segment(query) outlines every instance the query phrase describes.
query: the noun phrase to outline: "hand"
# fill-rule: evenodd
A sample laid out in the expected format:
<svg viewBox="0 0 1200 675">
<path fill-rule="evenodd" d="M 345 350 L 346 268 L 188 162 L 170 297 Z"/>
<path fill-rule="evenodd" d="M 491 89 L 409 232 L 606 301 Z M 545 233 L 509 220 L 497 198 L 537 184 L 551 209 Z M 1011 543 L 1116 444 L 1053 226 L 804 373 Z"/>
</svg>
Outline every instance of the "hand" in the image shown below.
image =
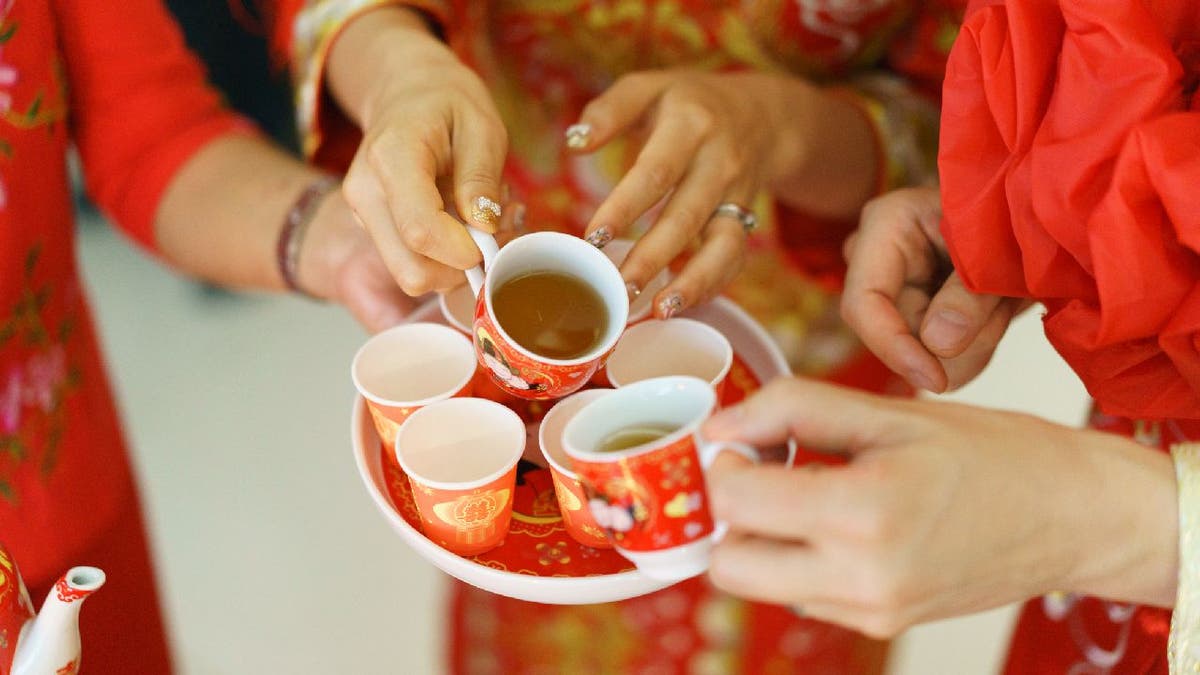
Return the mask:
<svg viewBox="0 0 1200 675">
<path fill-rule="evenodd" d="M 1014 315 L 1031 304 L 1024 300 L 972 293 L 952 269 L 939 228 L 941 216 L 940 193 L 936 188 L 913 188 L 894 191 L 869 202 L 863 209 L 859 230 L 846 241 L 845 254 L 849 266 L 842 301 L 842 316 L 873 353 L 914 386 L 938 393 L 962 386 L 978 375 L 987 364 Z"/>
<path fill-rule="evenodd" d="M 335 193 L 328 196 L 317 211 L 302 245 L 298 274 L 301 287 L 317 296 L 343 305 L 372 334 L 401 323 L 419 303 L 396 283 L 371 239 L 356 223 L 350 208 L 341 195 Z M 519 213 L 524 206 L 516 202 L 502 220 L 495 236 L 501 245 L 515 235 L 515 227 L 509 214 Z M 466 282 L 465 275 L 454 269 L 458 285 Z"/>
<path fill-rule="evenodd" d="M 457 216 L 464 213 L 472 225 L 490 233 L 496 231 L 501 215 L 500 177 L 507 148 L 506 132 L 484 83 L 439 40 L 432 36 L 418 15 L 404 8 L 390 7 L 370 11 L 350 24 L 334 44 L 330 59 L 330 87 L 343 108 L 363 129 L 363 139 L 345 178 L 344 191 L 348 203 L 377 246 L 384 263 L 404 292 L 412 296 L 450 289 L 462 282 L 462 271 L 478 264 L 482 257 Z"/>
<path fill-rule="evenodd" d="M 644 131 L 647 137 L 634 163 L 594 215 L 584 235 L 598 247 L 625 233 L 636 220 L 666 199 L 654 225 L 641 237 L 622 266 L 622 274 L 633 292 L 645 287 L 657 274 L 699 239 L 699 249 L 676 278 L 654 298 L 659 317 L 665 317 L 715 296 L 741 270 L 747 236 L 737 218 L 713 215 L 718 205 L 727 202 L 751 209 L 759 189 L 769 181 L 778 141 L 773 125 L 764 120 L 764 107 L 776 107 L 775 92 L 788 77 L 762 74 L 721 74 L 684 70 L 638 72 L 625 76 L 587 106 L 568 135 L 568 146 L 579 152 L 593 152 L 621 135 Z"/>
<path fill-rule="evenodd" d="M 1170 459 L 1119 436 L 1064 428 L 1027 416 L 938 402 L 890 399 L 788 377 L 773 382 L 742 405 L 715 415 L 701 431 L 708 438 L 770 446 L 792 437 L 805 447 L 849 453 L 846 465 L 802 467 L 714 465 L 709 481 L 714 517 L 730 524 L 729 534 L 713 551 L 710 574 L 717 587 L 746 598 L 800 606 L 805 615 L 887 638 L 914 624 L 989 608 L 1055 590 L 1082 592 L 1125 601 L 1169 606 L 1174 600 L 1177 568 L 1174 475 Z"/>
</svg>

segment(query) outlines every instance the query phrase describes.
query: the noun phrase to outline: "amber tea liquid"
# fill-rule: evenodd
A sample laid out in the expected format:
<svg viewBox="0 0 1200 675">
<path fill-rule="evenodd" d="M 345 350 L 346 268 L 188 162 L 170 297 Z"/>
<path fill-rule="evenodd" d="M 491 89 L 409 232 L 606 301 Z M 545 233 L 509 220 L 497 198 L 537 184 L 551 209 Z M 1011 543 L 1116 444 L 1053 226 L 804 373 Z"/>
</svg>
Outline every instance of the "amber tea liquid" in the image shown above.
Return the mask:
<svg viewBox="0 0 1200 675">
<path fill-rule="evenodd" d="M 663 424 L 640 424 L 620 429 L 601 440 L 596 449 L 597 452 L 616 452 L 639 446 L 656 441 L 675 432 L 679 427 Z"/>
<path fill-rule="evenodd" d="M 521 275 L 502 283 L 492 296 L 493 310 L 497 321 L 506 333 L 521 346 L 539 356 L 556 360 L 568 360 L 584 356 L 594 349 L 606 333 L 609 319 L 606 305 L 598 292 L 583 281 L 571 275 L 558 272 L 540 271 Z"/>
</svg>

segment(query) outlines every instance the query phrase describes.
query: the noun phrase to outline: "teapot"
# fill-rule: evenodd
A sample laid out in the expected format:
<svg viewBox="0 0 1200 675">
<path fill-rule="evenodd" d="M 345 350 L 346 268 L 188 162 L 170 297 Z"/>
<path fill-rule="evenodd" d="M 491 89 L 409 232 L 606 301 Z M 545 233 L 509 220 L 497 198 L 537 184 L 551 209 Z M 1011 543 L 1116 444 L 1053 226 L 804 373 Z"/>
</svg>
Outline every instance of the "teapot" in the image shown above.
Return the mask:
<svg viewBox="0 0 1200 675">
<path fill-rule="evenodd" d="M 105 573 L 98 568 L 85 566 L 72 567 L 56 582 L 42 606 L 40 613 L 36 613 L 16 565 L 8 551 L 0 543 L 0 675 L 73 675 L 79 672 L 81 642 L 78 624 L 81 602 L 105 583 Z"/>
</svg>

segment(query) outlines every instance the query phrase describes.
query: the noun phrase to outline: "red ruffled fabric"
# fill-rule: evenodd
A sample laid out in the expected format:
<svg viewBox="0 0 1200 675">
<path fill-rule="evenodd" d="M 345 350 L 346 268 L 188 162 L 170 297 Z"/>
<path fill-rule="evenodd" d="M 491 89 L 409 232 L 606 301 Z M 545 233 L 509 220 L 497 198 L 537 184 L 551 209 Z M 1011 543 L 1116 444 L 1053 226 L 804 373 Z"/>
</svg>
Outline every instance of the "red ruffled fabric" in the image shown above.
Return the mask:
<svg viewBox="0 0 1200 675">
<path fill-rule="evenodd" d="M 1200 73 L 1200 3 L 1195 0 L 1148 0 L 1136 2 L 993 0 L 973 3 L 947 66 L 939 157 L 945 212 L 943 229 L 955 266 L 973 291 L 1040 299 L 1048 309 L 1044 327 L 1051 342 L 1075 370 L 1106 413 L 1139 418 L 1200 418 L 1200 108 L 1195 86 Z"/>
</svg>

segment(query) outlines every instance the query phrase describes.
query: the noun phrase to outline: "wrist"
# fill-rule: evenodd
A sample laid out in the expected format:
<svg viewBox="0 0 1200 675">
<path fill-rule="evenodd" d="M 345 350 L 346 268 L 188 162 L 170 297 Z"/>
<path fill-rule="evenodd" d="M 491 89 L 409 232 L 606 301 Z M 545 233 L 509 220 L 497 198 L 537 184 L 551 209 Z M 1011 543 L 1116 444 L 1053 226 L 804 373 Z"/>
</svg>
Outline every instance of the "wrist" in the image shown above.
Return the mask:
<svg viewBox="0 0 1200 675">
<path fill-rule="evenodd" d="M 355 222 L 353 213 L 339 192 L 334 192 L 325 197 L 314 213 L 309 231 L 299 252 L 297 268 L 297 279 L 301 287 L 310 295 L 325 300 L 337 300 L 337 279 L 339 272 L 351 257 L 357 245 L 367 238 L 365 231 Z"/>
<path fill-rule="evenodd" d="M 310 181 L 298 194 L 287 210 L 275 247 L 278 273 L 285 289 L 317 299 L 329 297 L 320 291 L 320 286 L 314 282 L 306 261 L 313 256 L 304 254 L 320 244 L 317 240 L 321 237 L 317 221 L 329 196 L 338 189 L 338 182 L 331 177 L 321 176 Z"/>
<path fill-rule="evenodd" d="M 348 21 L 331 43 L 328 62 L 328 86 L 334 98 L 348 116 L 361 126 L 391 81 L 399 75 L 421 68 L 421 64 L 454 56 L 436 33 L 427 16 L 418 10 L 403 6 L 390 5 L 371 10 Z"/>
<path fill-rule="evenodd" d="M 1125 437 L 1093 431 L 1077 433 L 1078 460 L 1073 475 L 1075 489 L 1066 491 L 1065 496 L 1074 495 L 1069 510 L 1073 517 L 1066 520 L 1058 538 L 1069 551 L 1058 589 L 1141 604 L 1168 607 L 1174 605 L 1178 571 L 1178 536 L 1177 495 L 1173 465 L 1166 454 L 1148 449 Z"/>
</svg>

